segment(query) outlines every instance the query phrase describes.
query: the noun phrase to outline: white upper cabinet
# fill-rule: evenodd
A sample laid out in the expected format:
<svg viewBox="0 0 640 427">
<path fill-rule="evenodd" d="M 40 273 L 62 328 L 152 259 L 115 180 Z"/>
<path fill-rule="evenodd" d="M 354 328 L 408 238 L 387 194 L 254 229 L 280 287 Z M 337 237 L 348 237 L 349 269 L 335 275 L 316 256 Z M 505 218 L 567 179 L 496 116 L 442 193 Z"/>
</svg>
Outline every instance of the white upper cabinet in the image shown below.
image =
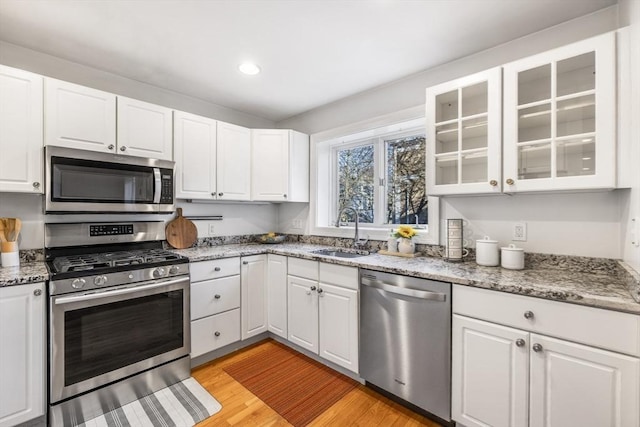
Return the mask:
<svg viewBox="0 0 640 427">
<path fill-rule="evenodd" d="M 41 193 L 43 189 L 42 181 L 43 141 L 42 129 L 43 103 L 43 77 L 32 73 L 0 65 L 0 153 L 0 192 L 18 192 Z"/>
<path fill-rule="evenodd" d="M 252 129 L 251 159 L 251 200 L 281 202 L 285 201 L 298 202 L 308 202 L 309 198 L 309 139 L 307 135 L 291 130 L 265 129 Z"/>
<path fill-rule="evenodd" d="M 616 79 L 615 34 L 609 33 L 504 65 L 504 192 L 616 188 Z"/>
<path fill-rule="evenodd" d="M 124 97 L 117 96 L 117 137 L 118 153 L 123 154 L 165 160 L 173 160 L 172 141 L 172 109 Z"/>
<path fill-rule="evenodd" d="M 250 172 L 251 162 L 251 134 L 250 129 L 228 123 L 218 122 L 217 129 L 217 200 L 250 200 L 251 196 L 250 186 L 251 186 Z"/>
<path fill-rule="evenodd" d="M 433 195 L 481 193 L 499 193 L 501 189 L 501 70 L 500 67 L 428 88 L 426 92 L 426 103 L 428 138 L 428 194 Z"/>
<path fill-rule="evenodd" d="M 206 199 L 213 200 L 217 199 L 216 184 L 216 142 L 217 122 L 212 119 L 178 111 L 174 112 L 174 142 L 176 189 L 176 197 L 186 199 Z"/>
<path fill-rule="evenodd" d="M 90 88 L 54 79 L 45 78 L 45 111 L 44 115 L 45 127 L 45 145 L 50 145 L 104 152 L 116 153 L 116 95 Z"/>
</svg>

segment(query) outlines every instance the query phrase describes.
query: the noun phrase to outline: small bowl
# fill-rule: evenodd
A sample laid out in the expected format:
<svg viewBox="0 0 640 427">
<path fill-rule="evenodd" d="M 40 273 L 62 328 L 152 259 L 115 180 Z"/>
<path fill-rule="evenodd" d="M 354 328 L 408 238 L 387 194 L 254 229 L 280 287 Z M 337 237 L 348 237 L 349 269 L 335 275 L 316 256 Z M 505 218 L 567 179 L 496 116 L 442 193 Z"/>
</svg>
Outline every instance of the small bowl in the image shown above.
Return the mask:
<svg viewBox="0 0 640 427">
<path fill-rule="evenodd" d="M 277 235 L 273 237 L 266 235 L 261 235 L 258 240 L 260 243 L 271 244 L 277 244 L 282 242 L 286 239 L 286 235 Z"/>
</svg>

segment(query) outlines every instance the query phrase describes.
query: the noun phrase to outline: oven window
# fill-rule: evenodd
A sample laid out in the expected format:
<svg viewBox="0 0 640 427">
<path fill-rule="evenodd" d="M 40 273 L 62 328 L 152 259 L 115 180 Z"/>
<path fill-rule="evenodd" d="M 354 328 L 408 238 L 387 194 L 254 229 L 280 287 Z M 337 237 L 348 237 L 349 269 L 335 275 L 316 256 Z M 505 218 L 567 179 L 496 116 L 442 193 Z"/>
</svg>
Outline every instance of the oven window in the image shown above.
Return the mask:
<svg viewBox="0 0 640 427">
<path fill-rule="evenodd" d="M 52 174 L 51 181 L 52 201 L 112 203 L 126 202 L 131 203 L 152 203 L 154 196 L 154 177 L 152 168 L 128 165 L 112 164 L 101 162 L 53 157 L 52 162 Z"/>
<path fill-rule="evenodd" d="M 143 297 L 65 312 L 65 386 L 71 385 L 184 346 L 183 309 L 183 290 L 176 290 Z"/>
</svg>

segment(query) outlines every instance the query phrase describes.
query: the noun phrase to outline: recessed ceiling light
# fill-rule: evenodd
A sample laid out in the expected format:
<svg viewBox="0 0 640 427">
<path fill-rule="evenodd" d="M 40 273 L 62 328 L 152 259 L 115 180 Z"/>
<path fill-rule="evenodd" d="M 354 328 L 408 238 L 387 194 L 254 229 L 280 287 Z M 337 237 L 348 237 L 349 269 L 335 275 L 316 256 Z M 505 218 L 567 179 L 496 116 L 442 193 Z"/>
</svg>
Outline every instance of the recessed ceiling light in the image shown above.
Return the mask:
<svg viewBox="0 0 640 427">
<path fill-rule="evenodd" d="M 259 74 L 261 70 L 260 67 L 253 63 L 248 62 L 244 62 L 246 63 L 243 63 L 238 67 L 241 72 L 247 75 L 254 75 Z"/>
</svg>

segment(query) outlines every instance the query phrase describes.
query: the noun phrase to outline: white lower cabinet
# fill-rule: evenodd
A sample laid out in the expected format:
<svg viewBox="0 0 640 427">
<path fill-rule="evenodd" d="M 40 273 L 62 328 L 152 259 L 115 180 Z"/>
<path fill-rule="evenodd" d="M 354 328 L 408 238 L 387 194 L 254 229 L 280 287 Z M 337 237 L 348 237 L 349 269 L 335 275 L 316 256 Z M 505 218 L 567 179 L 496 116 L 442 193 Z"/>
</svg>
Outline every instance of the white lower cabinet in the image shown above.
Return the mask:
<svg viewBox="0 0 640 427">
<path fill-rule="evenodd" d="M 593 327 L 590 335 L 581 335 L 580 331 L 572 332 L 573 325 L 593 325 L 595 319 L 607 314 L 603 310 L 572 306 L 533 298 L 471 288 L 454 285 L 452 332 L 452 419 L 467 427 L 527 427 L 581 427 L 585 426 L 638 427 L 640 420 L 640 361 L 638 352 L 640 337 L 640 318 L 630 314 L 611 312 L 611 319 L 618 329 L 609 331 L 609 338 L 600 342 L 592 341 L 611 326 L 606 324 Z M 566 319 L 555 327 L 548 321 L 564 314 Z M 529 308 L 515 317 L 511 312 L 515 306 Z M 628 355 L 617 352 L 618 347 L 630 349 Z M 526 330 L 505 325 L 522 324 Z M 590 341 L 588 345 L 571 340 Z"/>
<path fill-rule="evenodd" d="M 192 263 L 190 267 L 191 277 L 191 357 L 197 357 L 232 343 L 240 340 L 240 313 L 241 297 L 240 274 L 240 258 L 232 258 Z"/>
<path fill-rule="evenodd" d="M 287 321 L 287 257 L 282 255 L 267 254 L 267 278 L 266 282 L 267 290 L 267 312 L 268 330 L 273 333 L 281 337 L 286 339 L 288 334 Z"/>
<path fill-rule="evenodd" d="M 358 272 L 357 268 L 297 259 L 289 257 L 288 294 L 288 340 L 334 363 L 357 373 L 358 369 Z M 291 272 L 308 277 L 293 276 Z"/>
<path fill-rule="evenodd" d="M 10 286 L 0 288 L 0 347 L 0 426 L 5 427 L 16 425 L 44 415 L 45 411 L 45 324 L 45 283 L 34 283 L 36 284 Z"/>
<path fill-rule="evenodd" d="M 241 274 L 241 332 L 242 340 L 255 336 L 267 331 L 267 296 L 266 291 L 267 255 L 258 255 L 242 257 Z"/>
</svg>

